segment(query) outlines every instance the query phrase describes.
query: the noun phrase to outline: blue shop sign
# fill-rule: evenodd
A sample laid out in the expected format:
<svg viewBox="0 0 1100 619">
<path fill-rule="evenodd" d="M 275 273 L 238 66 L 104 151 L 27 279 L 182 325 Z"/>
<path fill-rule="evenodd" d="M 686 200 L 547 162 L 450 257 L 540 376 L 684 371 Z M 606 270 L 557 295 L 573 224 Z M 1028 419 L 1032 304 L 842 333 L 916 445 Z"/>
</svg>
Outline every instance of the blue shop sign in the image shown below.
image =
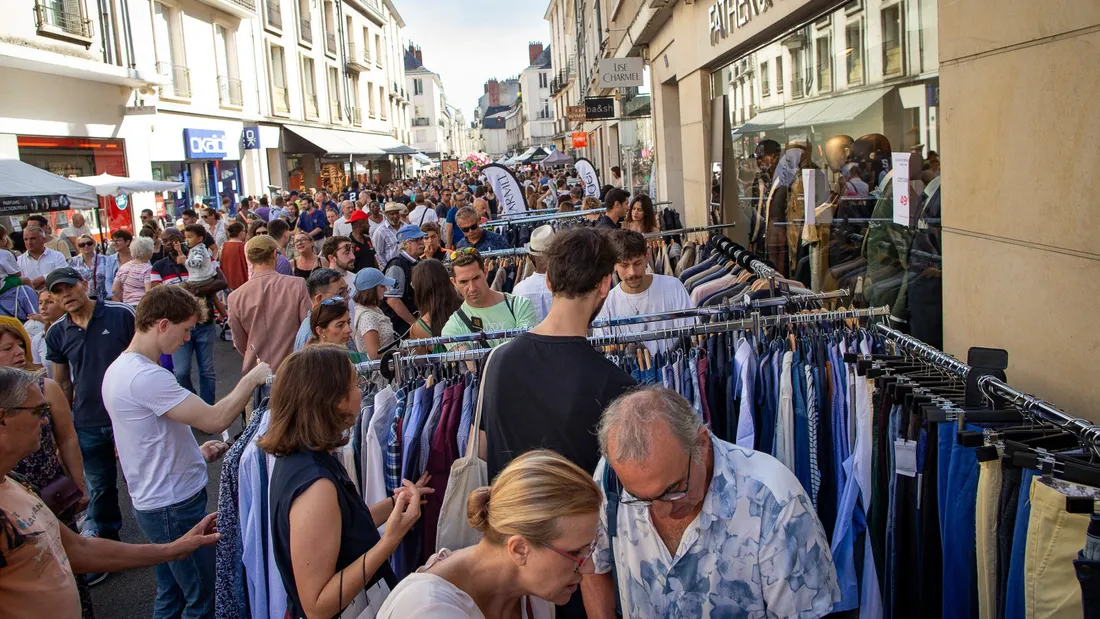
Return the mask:
<svg viewBox="0 0 1100 619">
<path fill-rule="evenodd" d="M 242 145 L 244 150 L 256 150 L 260 149 L 259 128 L 258 126 L 247 126 L 243 128 Z"/>
<path fill-rule="evenodd" d="M 225 132 L 222 131 L 184 128 L 185 151 L 187 159 L 224 159 L 227 155 Z"/>
</svg>

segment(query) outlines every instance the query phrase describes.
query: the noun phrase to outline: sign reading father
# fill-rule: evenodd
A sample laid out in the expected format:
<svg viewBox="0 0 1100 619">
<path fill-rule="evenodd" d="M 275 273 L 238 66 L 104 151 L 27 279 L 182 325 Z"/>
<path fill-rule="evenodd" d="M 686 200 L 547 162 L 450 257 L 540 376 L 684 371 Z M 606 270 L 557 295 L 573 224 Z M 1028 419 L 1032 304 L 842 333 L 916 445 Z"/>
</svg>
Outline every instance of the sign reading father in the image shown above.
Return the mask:
<svg viewBox="0 0 1100 619">
<path fill-rule="evenodd" d="M 643 85 L 643 60 L 639 57 L 630 57 L 626 58 L 608 58 L 600 60 L 598 66 L 599 83 L 601 88 L 640 87 Z"/>
<path fill-rule="evenodd" d="M 512 214 L 521 213 L 527 211 L 527 206 L 522 188 L 518 180 L 509 169 L 499 164 L 493 163 L 483 167 L 482 172 L 493 189 L 493 191 L 499 202 L 501 214 Z"/>
</svg>

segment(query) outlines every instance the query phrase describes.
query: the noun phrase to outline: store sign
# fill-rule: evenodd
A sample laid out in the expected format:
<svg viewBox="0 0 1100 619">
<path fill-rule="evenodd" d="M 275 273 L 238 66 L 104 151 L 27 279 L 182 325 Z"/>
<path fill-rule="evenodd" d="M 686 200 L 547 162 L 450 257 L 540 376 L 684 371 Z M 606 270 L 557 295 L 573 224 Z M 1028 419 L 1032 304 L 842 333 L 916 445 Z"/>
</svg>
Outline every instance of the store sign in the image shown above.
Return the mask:
<svg viewBox="0 0 1100 619">
<path fill-rule="evenodd" d="M 226 157 L 227 151 L 225 136 L 225 132 L 221 131 L 197 129 L 184 129 L 185 151 L 186 159 L 222 159 Z"/>
<path fill-rule="evenodd" d="M 758 17 L 774 5 L 774 0 L 716 0 L 709 10 L 710 40 L 712 46 L 717 44 L 733 33 L 735 29 L 747 26 L 753 18 Z"/>
<path fill-rule="evenodd" d="M 628 58 L 609 58 L 601 59 L 598 64 L 598 81 L 601 88 L 618 88 L 639 87 L 643 86 L 643 63 L 641 57 L 632 57 Z"/>
<path fill-rule="evenodd" d="M 39 212 L 68 210 L 71 204 L 70 200 L 65 194 L 53 194 L 49 195 L 6 197 L 0 198 L 0 215 L 14 215 Z"/>
<path fill-rule="evenodd" d="M 260 150 L 260 134 L 259 127 L 255 126 L 247 126 L 249 127 L 244 127 L 242 137 L 242 148 L 245 150 Z"/>
<path fill-rule="evenodd" d="M 611 119 L 615 117 L 614 106 L 614 97 L 587 97 L 585 100 L 585 120 Z"/>
<path fill-rule="evenodd" d="M 586 119 L 585 112 L 585 105 L 574 105 L 572 106 L 567 106 L 567 117 L 570 122 L 582 122 Z"/>
<path fill-rule="evenodd" d="M 588 145 L 588 134 L 583 131 L 577 131 L 571 133 L 572 141 L 572 148 L 586 148 Z"/>
<path fill-rule="evenodd" d="M 893 175 L 892 181 L 893 201 L 893 222 L 899 225 L 909 227 L 911 223 L 911 208 L 909 190 L 910 166 L 911 155 L 907 152 L 901 153 L 892 153 Z"/>
<path fill-rule="evenodd" d="M 151 105 L 142 105 L 138 106 L 123 106 L 123 114 L 128 116 L 131 115 L 147 115 L 156 113 L 156 107 Z"/>
</svg>

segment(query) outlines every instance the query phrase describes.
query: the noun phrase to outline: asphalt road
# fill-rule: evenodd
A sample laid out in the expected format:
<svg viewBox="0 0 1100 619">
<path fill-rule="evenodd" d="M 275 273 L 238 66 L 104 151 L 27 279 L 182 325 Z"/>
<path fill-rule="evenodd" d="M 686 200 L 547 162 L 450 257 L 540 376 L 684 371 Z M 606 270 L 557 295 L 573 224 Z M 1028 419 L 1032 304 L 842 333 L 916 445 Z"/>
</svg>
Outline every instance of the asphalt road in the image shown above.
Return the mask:
<svg viewBox="0 0 1100 619">
<path fill-rule="evenodd" d="M 97 619 L 137 619 L 151 617 L 156 593 L 154 568 L 145 568 L 110 575 L 106 580 L 92 589 L 93 603 Z M 242 359 L 230 342 L 218 339 L 215 345 L 215 363 L 218 399 L 228 394 L 235 386 L 240 377 Z M 120 468 L 118 475 L 119 482 L 120 506 L 123 514 L 122 541 L 130 543 L 146 543 L 134 519 L 128 491 Z M 207 513 L 216 511 L 221 467 L 221 461 L 209 465 L 208 500 Z M 194 431 L 200 442 L 216 438 Z M 234 436 L 241 431 L 238 423 L 229 432 Z M 193 371 L 192 379 L 197 386 L 197 372 Z"/>
</svg>

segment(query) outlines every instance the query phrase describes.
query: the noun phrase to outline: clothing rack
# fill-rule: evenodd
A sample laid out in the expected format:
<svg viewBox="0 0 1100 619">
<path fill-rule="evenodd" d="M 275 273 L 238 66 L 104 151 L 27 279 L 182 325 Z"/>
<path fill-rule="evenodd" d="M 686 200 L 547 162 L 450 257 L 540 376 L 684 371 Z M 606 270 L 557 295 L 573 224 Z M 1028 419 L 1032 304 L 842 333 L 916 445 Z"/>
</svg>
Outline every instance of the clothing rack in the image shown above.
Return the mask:
<svg viewBox="0 0 1100 619">
<path fill-rule="evenodd" d="M 750 300 L 746 298 L 745 305 L 754 308 L 765 308 L 770 307 L 783 306 L 789 303 L 797 303 L 833 299 L 842 299 L 850 296 L 850 291 L 847 289 L 839 289 L 835 291 L 786 296 L 764 299 Z"/>
<path fill-rule="evenodd" d="M 991 375 L 982 375 L 975 381 L 980 392 L 988 397 L 1000 397 L 1012 403 L 1023 411 L 1064 430 L 1072 432 L 1090 444 L 1095 451 L 1100 452 L 1100 427 L 1081 418 L 1071 416 L 1041 399 L 1012 387 L 1005 382 Z M 879 322 L 875 327 L 879 332 L 902 348 L 911 352 L 916 356 L 938 367 L 945 369 L 965 379 L 969 374 L 972 368 L 954 357 L 923 342 Z"/>
<path fill-rule="evenodd" d="M 758 330 L 765 327 L 880 317 L 888 316 L 890 312 L 889 306 L 871 308 L 760 317 L 759 313 L 754 313 L 751 318 L 738 320 L 660 329 L 651 331 L 587 337 L 588 343 L 597 347 L 712 334 L 744 329 Z M 492 348 L 480 348 L 468 350 L 402 357 L 398 354 L 392 355 L 397 377 L 402 366 L 478 360 L 490 352 Z M 522 334 L 527 330 L 517 329 L 512 336 L 488 337 L 494 334 L 464 334 L 472 338 L 505 339 Z M 419 346 L 430 340 L 420 340 Z M 407 343 L 414 346 L 414 340 Z"/>
<path fill-rule="evenodd" d="M 741 245 L 732 241 L 723 235 L 716 235 L 714 239 L 715 248 L 728 258 L 749 269 L 756 275 L 771 282 L 774 292 L 774 280 L 780 277 L 778 273 L 761 259 Z"/>
<path fill-rule="evenodd" d="M 735 227 L 737 222 L 731 222 L 731 223 L 679 229 L 648 233 L 642 235 L 646 238 L 658 238 L 668 236 L 695 233 L 720 229 Z"/>
<path fill-rule="evenodd" d="M 580 217 L 605 213 L 606 209 L 602 208 L 593 209 L 560 213 L 527 217 L 518 217 L 510 219 L 499 219 L 481 224 L 482 227 L 496 227 L 528 223 L 532 223 Z"/>
<path fill-rule="evenodd" d="M 510 249 L 496 250 L 484 252 L 479 254 L 482 258 L 504 257 L 524 255 L 529 254 L 529 248 L 524 247 Z"/>
</svg>

